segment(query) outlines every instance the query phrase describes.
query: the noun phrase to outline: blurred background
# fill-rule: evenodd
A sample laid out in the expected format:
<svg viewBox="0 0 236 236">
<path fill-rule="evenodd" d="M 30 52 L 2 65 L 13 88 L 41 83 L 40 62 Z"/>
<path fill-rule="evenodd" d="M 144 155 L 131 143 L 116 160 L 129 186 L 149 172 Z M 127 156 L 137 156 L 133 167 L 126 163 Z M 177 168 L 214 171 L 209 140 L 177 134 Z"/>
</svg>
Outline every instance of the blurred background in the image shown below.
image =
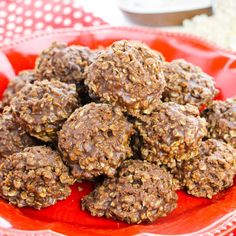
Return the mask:
<svg viewBox="0 0 236 236">
<path fill-rule="evenodd" d="M 102 17 L 105 21 L 112 25 L 122 25 L 137 26 L 139 25 L 151 27 L 159 27 L 165 30 L 185 32 L 197 35 L 214 42 L 222 47 L 236 51 L 236 0 L 100 0 L 98 5 L 97 0 L 82 0 L 81 3 L 86 9 L 93 12 L 98 16 Z"/>
<path fill-rule="evenodd" d="M 72 28 L 79 29 L 83 27 L 94 26 L 98 26 L 107 24 L 117 26 L 139 26 L 159 28 L 165 30 L 190 33 L 211 41 L 224 48 L 236 51 L 236 0 L 98 0 L 2 0 L 0 2 L 0 44 L 4 45 L 9 43 L 14 39 L 23 35 L 29 35 L 36 31 L 51 31 L 58 28 Z"/>
</svg>

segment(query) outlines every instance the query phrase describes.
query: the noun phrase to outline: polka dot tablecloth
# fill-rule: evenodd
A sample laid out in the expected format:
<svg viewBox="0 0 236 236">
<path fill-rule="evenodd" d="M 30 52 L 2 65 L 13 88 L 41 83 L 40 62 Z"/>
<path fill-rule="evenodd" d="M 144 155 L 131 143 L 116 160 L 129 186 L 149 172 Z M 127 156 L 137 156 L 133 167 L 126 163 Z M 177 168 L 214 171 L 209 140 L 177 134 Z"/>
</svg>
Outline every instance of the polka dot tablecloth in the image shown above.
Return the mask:
<svg viewBox="0 0 236 236">
<path fill-rule="evenodd" d="M 97 26 L 107 24 L 100 18 L 96 17 L 91 13 L 84 11 L 80 4 L 80 0 L 11 0 L 0 0 L 0 45 L 4 45 L 9 43 L 12 40 L 18 37 L 31 34 L 32 32 L 41 31 L 50 31 L 57 28 L 72 28 L 79 29 L 83 27 L 90 26 Z"/>
</svg>

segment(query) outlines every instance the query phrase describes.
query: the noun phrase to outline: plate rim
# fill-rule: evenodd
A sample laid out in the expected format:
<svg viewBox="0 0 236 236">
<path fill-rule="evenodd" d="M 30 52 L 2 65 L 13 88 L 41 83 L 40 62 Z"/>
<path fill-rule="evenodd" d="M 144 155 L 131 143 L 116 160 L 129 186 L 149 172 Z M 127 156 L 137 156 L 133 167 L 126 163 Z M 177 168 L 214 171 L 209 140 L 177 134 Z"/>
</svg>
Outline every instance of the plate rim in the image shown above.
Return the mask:
<svg viewBox="0 0 236 236">
<path fill-rule="evenodd" d="M 16 46 L 36 38 L 47 37 L 51 35 L 55 36 L 58 35 L 69 34 L 67 33 L 77 34 L 97 31 L 108 30 L 121 30 L 146 33 L 156 35 L 156 34 L 186 39 L 189 39 L 195 42 L 206 46 L 212 50 L 225 54 L 229 57 L 236 57 L 236 51 L 234 51 L 220 47 L 215 43 L 198 36 L 187 33 L 180 32 L 168 31 L 160 29 L 143 27 L 117 26 L 112 26 L 107 25 L 103 26 L 95 26 L 87 27 L 79 29 L 69 28 L 55 29 L 49 32 L 45 31 L 39 31 L 27 36 L 23 36 L 13 40 L 9 43 L 0 43 L 0 51 L 4 51 L 12 49 Z M 207 235 L 205 234 L 218 235 L 225 235 L 236 229 L 236 210 L 232 211 L 212 224 L 198 231 L 188 234 L 180 234 L 186 236 Z M 5 228 L 0 225 L 0 234 L 6 235 L 12 234 L 17 236 L 30 235 L 43 235 L 41 236 L 64 235 L 59 233 L 52 230 L 47 229 L 43 230 L 22 230 L 11 228 Z M 136 234 L 140 236 L 144 234 L 150 236 L 155 235 L 159 235 L 146 232 Z"/>
<path fill-rule="evenodd" d="M 34 32 L 30 35 L 21 36 L 18 38 L 14 39 L 7 43 L 0 43 L 0 50 L 4 51 L 12 48 L 18 45 L 27 41 L 32 40 L 35 38 L 43 37 L 53 35 L 62 35 L 68 33 L 83 33 L 96 31 L 107 30 L 123 30 L 136 32 L 140 32 L 152 34 L 159 34 L 172 37 L 179 37 L 187 39 L 194 40 L 194 41 L 204 45 L 214 50 L 234 56 L 236 56 L 236 51 L 228 49 L 218 45 L 214 42 L 197 35 L 192 34 L 183 32 L 169 31 L 164 29 L 158 28 L 145 27 L 137 26 L 117 26 L 103 25 L 101 26 L 92 26 L 84 27 L 80 29 L 68 28 L 61 28 L 53 29 L 50 31 L 36 31 Z"/>
<path fill-rule="evenodd" d="M 212 224 L 198 231 L 192 233 L 184 234 L 177 234 L 171 235 L 161 234 L 156 234 L 145 232 L 137 234 L 135 235 L 138 236 L 143 236 L 148 234 L 148 236 L 194 236 L 215 235 L 222 236 L 227 235 L 236 229 L 236 210 L 230 213 L 229 213 Z M 22 230 L 11 228 L 4 228 L 0 226 L 0 235 L 3 234 L 3 235 L 8 234 L 10 233 L 11 235 L 18 236 L 58 236 L 65 235 L 60 233 L 48 229 L 42 230 Z M 215 228 L 214 227 L 215 225 L 219 225 Z"/>
</svg>

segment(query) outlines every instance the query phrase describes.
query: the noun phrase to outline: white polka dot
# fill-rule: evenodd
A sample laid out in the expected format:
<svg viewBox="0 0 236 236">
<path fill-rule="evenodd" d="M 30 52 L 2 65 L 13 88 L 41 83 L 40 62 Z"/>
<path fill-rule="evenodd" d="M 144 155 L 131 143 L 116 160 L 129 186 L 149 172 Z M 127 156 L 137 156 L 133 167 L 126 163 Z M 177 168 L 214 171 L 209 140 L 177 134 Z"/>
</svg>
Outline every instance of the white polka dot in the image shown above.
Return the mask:
<svg viewBox="0 0 236 236">
<path fill-rule="evenodd" d="M 28 35 L 32 33 L 31 29 L 28 29 L 24 30 L 24 35 Z"/>
<path fill-rule="evenodd" d="M 11 41 L 11 39 L 9 38 L 4 38 L 3 42 L 6 44 L 9 44 Z"/>
<path fill-rule="evenodd" d="M 42 22 L 38 22 L 35 27 L 37 28 L 35 29 L 42 29 L 44 27 L 44 23 Z"/>
<path fill-rule="evenodd" d="M 30 27 L 33 23 L 32 19 L 27 19 L 24 23 L 24 24 L 26 27 Z"/>
<path fill-rule="evenodd" d="M 101 24 L 101 22 L 97 20 L 95 20 L 94 22 L 93 20 L 93 25 L 96 26 L 102 25 Z"/>
<path fill-rule="evenodd" d="M 36 11 L 35 14 L 35 18 L 41 18 L 43 15 L 44 14 L 40 11 Z"/>
<path fill-rule="evenodd" d="M 3 18 L 7 16 L 7 12 L 6 12 L 2 10 L 1 12 L 0 10 L 0 17 Z"/>
<path fill-rule="evenodd" d="M 7 31 L 6 34 L 7 37 L 11 37 L 13 34 L 13 32 L 11 31 Z"/>
<path fill-rule="evenodd" d="M 53 17 L 54 16 L 50 13 L 49 13 L 45 15 L 44 19 L 47 23 L 48 22 L 52 21 Z"/>
<path fill-rule="evenodd" d="M 21 17 L 17 17 L 15 22 L 19 24 L 23 22 L 23 18 Z"/>
<path fill-rule="evenodd" d="M 23 8 L 21 7 L 17 7 L 17 8 L 15 12 L 15 13 L 19 15 L 23 13 Z"/>
<path fill-rule="evenodd" d="M 14 31 L 17 33 L 21 33 L 23 31 L 23 27 L 19 26 L 17 26 Z"/>
<path fill-rule="evenodd" d="M 71 8 L 69 7 L 65 7 L 63 10 L 63 14 L 68 15 L 71 13 Z"/>
<path fill-rule="evenodd" d="M 35 1 L 34 6 L 37 8 L 41 7 L 43 3 L 42 1 Z"/>
<path fill-rule="evenodd" d="M 86 16 L 84 19 L 85 22 L 91 22 L 92 20 L 91 16 Z"/>
<path fill-rule="evenodd" d="M 65 26 L 69 26 L 71 23 L 71 19 L 67 18 L 65 20 L 64 18 L 63 25 Z"/>
<path fill-rule="evenodd" d="M 58 16 L 54 19 L 54 23 L 56 24 L 60 24 L 62 21 L 62 17 Z"/>
<path fill-rule="evenodd" d="M 3 39 L 2 35 L 0 35 L 0 41 L 4 40 Z"/>
<path fill-rule="evenodd" d="M 3 25 L 1 26 L 5 25 L 5 20 L 4 19 L 0 19 L 0 25 Z"/>
<path fill-rule="evenodd" d="M 31 10 L 27 10 L 25 13 L 25 16 L 30 17 L 32 15 L 32 11 Z"/>
<path fill-rule="evenodd" d="M 68 5 L 66 4 L 71 4 L 71 0 L 63 0 L 63 4 Z"/>
<path fill-rule="evenodd" d="M 45 5 L 44 8 L 45 11 L 50 11 L 52 9 L 52 5 L 49 3 Z"/>
<path fill-rule="evenodd" d="M 14 23 L 10 23 L 6 25 L 8 26 L 6 28 L 9 30 L 11 30 L 15 28 L 15 24 Z"/>
<path fill-rule="evenodd" d="M 24 0 L 24 4 L 26 5 L 30 5 L 31 4 L 31 0 Z"/>
<path fill-rule="evenodd" d="M 4 32 L 4 28 L 0 27 L 0 34 L 3 34 Z"/>
<path fill-rule="evenodd" d="M 53 9 L 54 12 L 59 12 L 61 10 L 61 6 L 60 5 L 56 5 Z"/>
<path fill-rule="evenodd" d="M 10 11 L 10 12 L 15 10 L 16 8 L 16 4 L 14 3 L 12 3 L 8 5 L 8 11 Z"/>
<path fill-rule="evenodd" d="M 82 5 L 78 2 L 74 2 L 73 4 L 73 8 L 80 8 L 81 6 Z"/>
<path fill-rule="evenodd" d="M 78 23 L 77 22 L 74 26 L 75 29 L 80 29 L 84 26 L 82 24 Z"/>
<path fill-rule="evenodd" d="M 76 18 L 77 19 L 82 17 L 82 13 L 80 11 L 76 11 L 73 15 L 75 19 Z"/>
<path fill-rule="evenodd" d="M 60 2 L 62 1 L 60 0 L 54 0 L 55 3 Z"/>
<path fill-rule="evenodd" d="M 16 17 L 16 16 L 12 14 L 8 16 L 8 21 L 11 22 L 15 21 Z"/>
</svg>

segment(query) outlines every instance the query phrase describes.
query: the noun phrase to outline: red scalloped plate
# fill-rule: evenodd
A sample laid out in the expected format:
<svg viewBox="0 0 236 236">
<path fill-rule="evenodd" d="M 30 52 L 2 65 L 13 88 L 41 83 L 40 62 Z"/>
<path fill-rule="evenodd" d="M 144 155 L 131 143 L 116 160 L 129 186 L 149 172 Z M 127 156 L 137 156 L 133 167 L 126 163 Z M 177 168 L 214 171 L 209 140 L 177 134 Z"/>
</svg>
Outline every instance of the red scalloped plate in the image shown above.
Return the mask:
<svg viewBox="0 0 236 236">
<path fill-rule="evenodd" d="M 118 236 L 123 235 L 148 235 L 145 233 L 160 234 L 162 235 L 169 234 L 208 235 L 227 235 L 231 232 L 236 229 L 236 180 L 234 186 L 220 193 L 210 200 L 201 198 L 196 198 L 179 191 L 178 208 L 166 217 L 162 218 L 151 224 L 147 225 L 129 225 L 122 222 L 93 217 L 86 212 L 81 211 L 80 206 L 80 198 L 92 190 L 92 184 L 85 182 L 81 184 L 77 184 L 72 187 L 72 194 L 67 200 L 58 202 L 56 205 L 39 211 L 27 208 L 22 209 L 18 209 L 10 205 L 3 200 L 0 200 L 0 235 L 56 235 L 55 232 L 68 235 L 93 235 L 97 236 L 108 235 Z M 94 48 L 101 46 L 106 46 L 117 40 L 125 39 L 139 40 L 145 42 L 153 48 L 162 52 L 168 61 L 177 58 L 183 58 L 199 66 L 206 72 L 215 77 L 217 86 L 220 90 L 219 100 L 236 95 L 236 54 L 225 51 L 218 48 L 213 45 L 195 37 L 183 34 L 163 32 L 151 29 L 119 27 L 103 27 L 101 28 L 88 28 L 80 31 L 72 30 L 58 30 L 51 33 L 41 33 L 16 41 L 9 45 L 1 48 L 0 55 L 0 96 L 6 87 L 9 79 L 10 79 L 21 70 L 33 68 L 35 59 L 41 50 L 49 46 L 52 41 L 64 41 L 70 44 L 77 44 L 84 45 Z M 78 191 L 78 186 L 82 187 L 83 191 Z"/>
</svg>

